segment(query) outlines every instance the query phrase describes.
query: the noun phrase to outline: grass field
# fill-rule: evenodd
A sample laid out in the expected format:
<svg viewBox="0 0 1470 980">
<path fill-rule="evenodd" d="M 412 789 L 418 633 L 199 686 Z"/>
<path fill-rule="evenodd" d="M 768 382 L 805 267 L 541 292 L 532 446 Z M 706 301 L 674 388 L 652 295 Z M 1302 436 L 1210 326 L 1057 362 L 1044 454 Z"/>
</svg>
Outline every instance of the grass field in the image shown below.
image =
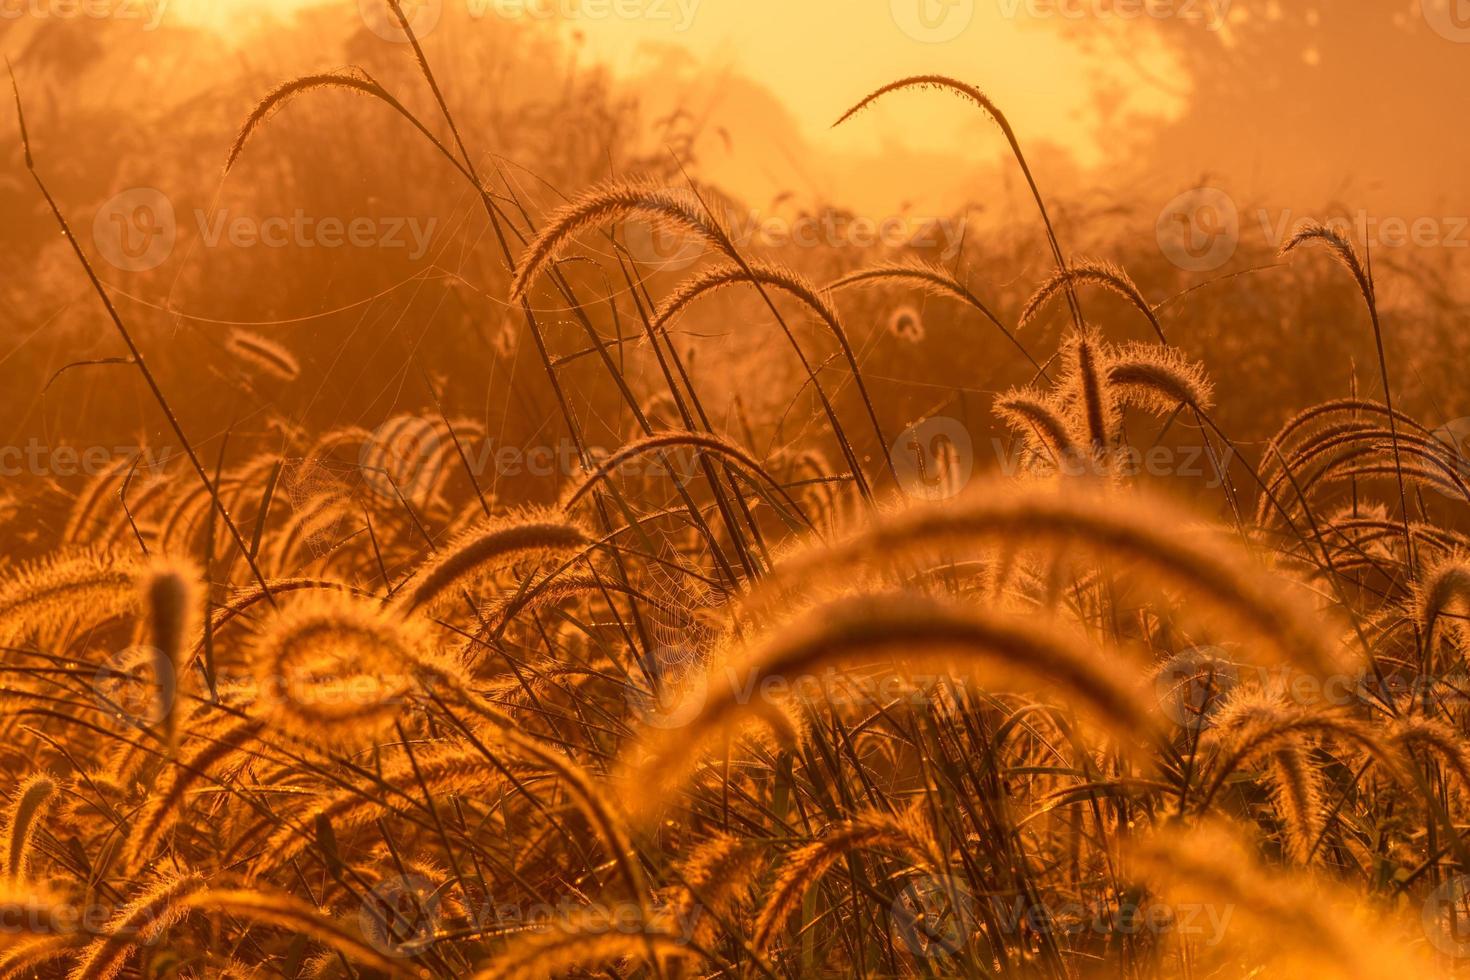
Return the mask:
<svg viewBox="0 0 1470 980">
<path fill-rule="evenodd" d="M 1204 243 L 1128 207 L 1040 186 L 1011 118 L 967 80 L 922 74 L 854 93 L 835 123 L 858 128 L 895 100 L 953 100 L 993 130 L 1016 193 L 988 213 L 861 215 L 824 201 L 751 204 L 700 179 L 688 120 L 643 121 L 601 74 L 556 63 L 549 47 L 506 56 L 546 61 L 550 104 L 476 100 L 477 54 L 444 66 L 391 0 L 395 64 L 268 80 L 241 73 L 239 118 L 218 120 L 214 100 L 181 109 L 175 143 L 119 150 L 131 188 L 98 194 L 78 153 L 57 153 L 59 109 L 13 67 L 16 271 L 0 293 L 11 312 L 74 296 L 4 363 L 13 431 L 46 430 L 0 450 L 0 733 L 0 977 L 1346 977 L 1460 976 L 1470 953 L 1470 764 L 1464 651 L 1470 643 L 1470 418 L 1460 314 L 1441 268 L 1382 257 L 1333 216 L 1295 222 L 1268 246 L 1243 240 L 1228 271 L 1201 272 Z M 165 264 L 175 249 L 198 255 L 184 274 Z"/>
</svg>

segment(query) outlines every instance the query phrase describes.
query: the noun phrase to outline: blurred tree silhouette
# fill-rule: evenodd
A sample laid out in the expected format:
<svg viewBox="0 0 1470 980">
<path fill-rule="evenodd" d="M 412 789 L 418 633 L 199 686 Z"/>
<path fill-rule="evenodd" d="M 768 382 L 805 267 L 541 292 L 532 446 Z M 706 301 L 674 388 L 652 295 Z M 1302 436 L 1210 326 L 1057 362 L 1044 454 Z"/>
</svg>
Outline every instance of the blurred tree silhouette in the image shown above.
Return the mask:
<svg viewBox="0 0 1470 980">
<path fill-rule="evenodd" d="M 1461 174 L 1470 141 L 1470 131 L 1446 113 L 1466 106 L 1465 78 L 1470 77 L 1470 3 L 1450 0 L 1160 0 L 1188 16 L 1064 20 L 1064 28 L 1090 53 L 1131 60 L 1133 32 L 1153 26 L 1175 57 L 1175 71 L 1166 77 L 1140 69 L 1143 82 L 1189 93 L 1188 109 L 1181 118 L 1118 143 L 1118 162 L 1173 172 L 1198 172 L 1203 166 L 1280 200 L 1322 203 L 1332 194 L 1351 194 L 1359 206 L 1408 210 L 1448 206 L 1470 214 L 1470 195 Z"/>
</svg>

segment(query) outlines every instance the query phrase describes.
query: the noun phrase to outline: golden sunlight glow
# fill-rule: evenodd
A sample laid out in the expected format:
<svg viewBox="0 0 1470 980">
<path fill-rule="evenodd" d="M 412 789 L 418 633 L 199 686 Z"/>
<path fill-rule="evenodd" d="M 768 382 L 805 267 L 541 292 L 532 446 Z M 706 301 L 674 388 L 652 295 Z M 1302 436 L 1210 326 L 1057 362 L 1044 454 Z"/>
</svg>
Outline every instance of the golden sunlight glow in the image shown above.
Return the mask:
<svg viewBox="0 0 1470 980">
<path fill-rule="evenodd" d="M 854 96 L 894 77 L 935 72 L 973 79 L 1004 107 L 1029 143 L 1064 146 L 1081 167 L 1102 161 L 1107 138 L 1096 129 L 1095 91 L 1101 84 L 1120 94 L 1111 111 L 1164 121 L 1181 111 L 1188 92 L 1157 82 L 1170 76 L 1172 56 L 1157 39 L 1131 31 L 1126 60 L 1086 54 L 1020 0 L 1005 5 L 964 1 L 937 30 L 925 27 L 924 5 L 952 0 L 899 0 L 856 3 L 849 0 L 659 0 L 642 16 L 619 15 L 615 0 L 417 0 L 418 7 L 439 13 L 458 2 L 473 16 L 531 22 L 556 31 L 588 61 L 607 64 L 621 78 L 632 79 L 671 61 L 695 64 L 705 79 L 749 79 L 780 97 L 780 108 L 818 163 L 797 164 L 781 147 L 762 145 L 770 129 L 769 107 L 743 98 L 743 88 L 689 81 L 682 87 L 651 87 L 644 96 L 654 111 L 671 110 L 693 94 L 712 122 L 733 136 L 742 154 L 732 161 L 711 161 L 711 174 L 755 194 L 802 183 L 860 204 L 888 209 L 917 203 L 935 206 L 964 188 L 936 175 L 928 193 L 892 195 L 887 174 L 873 174 L 870 159 L 895 152 L 987 163 L 1004 156 L 1004 146 L 991 130 L 950 100 L 905 97 L 880 106 L 852 125 L 830 128 Z M 358 0 L 166 0 L 171 17 L 210 28 L 243 45 L 266 20 L 311 8 L 360 9 Z M 440 41 L 431 30 L 424 41 L 429 48 Z M 367 9 L 383 0 L 360 0 Z"/>
<path fill-rule="evenodd" d="M 0 980 L 236 980 L 270 977 L 411 980 L 1022 977 L 1037 980 L 1470 980 L 1470 255 L 1469 0 L 0 0 L 0 52 L 12 69 L 0 110 Z"/>
</svg>

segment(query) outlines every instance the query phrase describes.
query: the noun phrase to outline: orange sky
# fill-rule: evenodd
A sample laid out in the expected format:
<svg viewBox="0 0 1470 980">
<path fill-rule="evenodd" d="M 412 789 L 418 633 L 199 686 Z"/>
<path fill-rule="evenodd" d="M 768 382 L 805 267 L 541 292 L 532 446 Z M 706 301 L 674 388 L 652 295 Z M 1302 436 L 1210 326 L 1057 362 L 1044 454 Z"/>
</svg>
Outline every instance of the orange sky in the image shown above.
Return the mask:
<svg viewBox="0 0 1470 980">
<path fill-rule="evenodd" d="M 761 209 L 783 193 L 872 215 L 941 216 L 960 210 L 1002 217 L 1025 201 L 998 199 L 997 175 L 1009 184 L 1017 175 L 995 126 L 956 99 L 921 92 L 896 95 L 835 131 L 830 124 L 854 101 L 880 84 L 914 73 L 945 73 L 980 86 L 1006 111 L 1048 198 L 1131 203 L 1145 219 L 1197 186 L 1222 187 L 1250 215 L 1253 232 L 1330 210 L 1359 209 L 1374 220 L 1454 222 L 1470 211 L 1470 192 L 1460 174 L 1470 138 L 1444 114 L 1459 109 L 1470 64 L 1470 34 L 1432 13 L 1446 0 L 610 0 L 407 0 L 431 59 L 449 59 L 466 32 L 508 21 L 557 33 L 579 65 L 608 64 L 638 99 L 645 124 L 679 108 L 700 120 L 702 138 L 692 149 L 697 175 Z M 337 65 L 345 57 L 392 62 L 401 33 L 385 24 L 386 0 L 112 0 L 153 10 L 170 23 L 207 24 L 248 51 L 239 61 L 283 77 Z M 307 6 L 332 28 L 332 40 L 316 47 L 307 35 L 251 28 Z M 137 81 L 174 89 L 180 81 L 145 69 Z M 369 47 L 344 56 L 337 39 L 351 35 Z M 1162 8 L 1177 16 L 1124 15 L 1114 11 Z M 385 51 L 375 52 L 370 30 L 376 18 Z"/>
<path fill-rule="evenodd" d="M 699 92 L 649 92 L 651 102 L 689 98 L 733 131 L 743 129 L 739 159 L 706 161 L 706 173 L 758 198 L 768 189 L 819 183 L 825 195 L 857 205 L 897 209 L 903 202 L 883 199 L 888 179 L 865 179 L 862 167 L 841 162 L 916 154 L 955 155 L 980 162 L 997 158 L 1004 149 L 998 137 L 978 128 L 972 114 L 950 100 L 909 96 L 896 99 L 841 129 L 831 130 L 832 121 L 862 94 L 884 82 L 907 74 L 939 72 L 976 81 L 1007 111 L 1027 145 L 1049 142 L 1065 146 L 1083 166 L 1099 162 L 1103 149 L 1086 118 L 1093 102 L 1096 69 L 1128 87 L 1124 110 L 1167 119 L 1182 107 L 1181 95 L 1144 82 L 1138 71 L 1120 61 L 1110 68 L 1084 55 L 1046 20 L 1027 14 L 1031 0 L 560 0 L 419 0 L 419 4 L 462 3 L 486 17 L 530 18 L 526 11 L 551 11 L 543 23 L 560 20 L 564 36 L 579 39 L 587 59 L 609 64 L 620 76 L 633 77 L 669 60 L 669 49 L 687 56 L 703 80 L 748 77 L 778 96 L 804 146 L 802 173 L 775 148 L 761 144 L 782 127 L 736 93 L 706 86 Z M 257 14 L 325 3 L 353 7 L 359 0 L 168 0 L 170 16 L 211 24 L 226 34 L 244 35 Z M 1149 74 L 1168 75 L 1167 53 L 1159 42 L 1139 44 L 1149 32 L 1131 31 L 1131 55 Z M 935 186 L 931 208 L 955 189 Z M 570 4 L 582 13 L 563 16 Z"/>
</svg>

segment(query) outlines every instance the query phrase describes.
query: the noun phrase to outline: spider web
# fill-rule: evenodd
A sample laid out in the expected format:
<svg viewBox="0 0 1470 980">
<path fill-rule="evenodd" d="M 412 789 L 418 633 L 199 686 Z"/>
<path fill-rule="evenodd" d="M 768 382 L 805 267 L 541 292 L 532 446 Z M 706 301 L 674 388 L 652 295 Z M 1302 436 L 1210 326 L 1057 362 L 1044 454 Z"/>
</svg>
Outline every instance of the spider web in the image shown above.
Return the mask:
<svg viewBox="0 0 1470 980">
<path fill-rule="evenodd" d="M 679 575 L 660 562 L 650 562 L 648 592 L 659 601 L 647 617 L 652 635 L 657 644 L 656 657 L 661 669 L 675 669 L 700 659 L 713 645 L 719 631 L 712 623 L 710 614 L 725 602 L 724 591 L 685 575 Z M 666 535 L 660 547 L 660 558 L 672 565 L 682 567 L 681 555 Z"/>
<path fill-rule="evenodd" d="M 301 525 L 305 542 L 315 557 L 320 558 L 332 551 L 341 540 L 348 512 L 356 509 L 362 477 L 359 467 L 352 464 L 330 459 L 299 457 L 284 459 L 280 482 Z"/>
</svg>

